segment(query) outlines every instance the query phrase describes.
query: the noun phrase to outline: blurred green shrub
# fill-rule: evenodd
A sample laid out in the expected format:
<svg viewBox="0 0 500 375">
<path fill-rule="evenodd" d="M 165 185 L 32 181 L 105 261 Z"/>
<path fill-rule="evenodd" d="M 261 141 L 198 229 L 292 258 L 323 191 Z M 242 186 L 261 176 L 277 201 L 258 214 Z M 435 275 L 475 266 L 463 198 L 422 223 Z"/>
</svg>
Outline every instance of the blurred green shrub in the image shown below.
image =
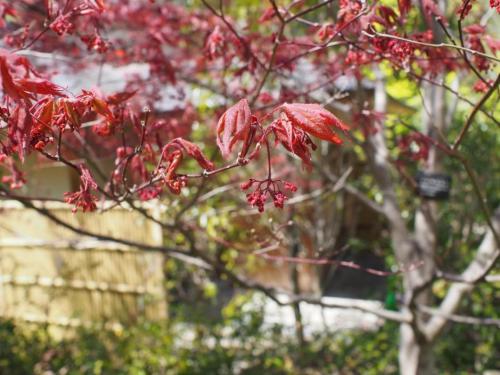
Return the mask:
<svg viewBox="0 0 500 375">
<path fill-rule="evenodd" d="M 0 374 L 11 375 L 42 374 L 96 374 L 129 374 L 133 375 L 156 374 L 242 374 L 246 375 L 257 374 L 397 374 L 398 325 L 387 323 L 377 332 L 346 331 L 340 332 L 325 332 L 309 339 L 306 345 L 302 346 L 282 326 L 264 327 L 261 307 L 243 308 L 248 297 L 239 295 L 230 302 L 223 310 L 221 319 L 214 323 L 186 323 L 182 316 L 177 316 L 175 320 L 159 324 L 144 322 L 118 330 L 105 330 L 98 327 L 81 329 L 68 333 L 64 339 L 56 340 L 47 334 L 46 327 L 35 327 L 4 320 L 0 322 Z M 495 340 L 500 337 L 490 329 L 478 330 L 472 334 L 470 327 L 455 326 L 435 345 L 440 373 L 476 373 L 495 365 Z"/>
</svg>

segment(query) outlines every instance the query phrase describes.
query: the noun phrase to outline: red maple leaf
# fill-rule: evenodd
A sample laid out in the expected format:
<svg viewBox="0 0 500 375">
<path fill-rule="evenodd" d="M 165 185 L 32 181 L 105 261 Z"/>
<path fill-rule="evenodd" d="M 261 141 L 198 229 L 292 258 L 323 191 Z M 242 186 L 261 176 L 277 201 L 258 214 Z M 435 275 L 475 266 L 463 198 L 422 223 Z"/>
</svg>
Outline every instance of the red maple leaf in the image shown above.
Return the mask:
<svg viewBox="0 0 500 375">
<path fill-rule="evenodd" d="M 195 159 L 201 167 L 207 170 L 212 170 L 215 168 L 213 163 L 207 159 L 198 146 L 182 138 L 176 138 L 170 142 L 164 149 L 164 152 L 171 148 L 185 151 L 188 155 Z"/>
<path fill-rule="evenodd" d="M 243 99 L 228 109 L 220 118 L 217 125 L 217 144 L 224 158 L 227 158 L 233 147 L 237 141 L 246 141 L 250 130 L 252 119 L 251 111 L 247 99 Z"/>
<path fill-rule="evenodd" d="M 307 133 L 321 139 L 334 143 L 341 144 L 342 141 L 332 129 L 344 131 L 345 132 L 349 129 L 347 125 L 343 124 L 338 118 L 318 104 L 285 103 L 280 107 L 281 111 L 285 114 L 292 125 L 298 127 Z"/>
<path fill-rule="evenodd" d="M 201 167 L 207 170 L 214 170 L 214 165 L 203 154 L 200 148 L 196 145 L 182 138 L 176 138 L 167 144 L 163 149 L 161 158 L 169 164 L 165 169 L 164 178 L 165 183 L 172 193 L 179 194 L 181 190 L 187 183 L 186 177 L 182 175 L 178 175 L 175 171 L 179 168 L 184 157 L 184 152 L 195 159 Z"/>
<path fill-rule="evenodd" d="M 315 150 L 316 146 L 302 129 L 293 126 L 286 114 L 282 113 L 279 119 L 275 120 L 271 125 L 271 128 L 276 138 L 276 142 L 280 142 L 286 149 L 301 158 L 306 166 L 311 166 L 311 150 Z"/>
<path fill-rule="evenodd" d="M 30 95 L 17 85 L 14 80 L 9 70 L 9 67 L 5 58 L 0 56 L 0 73 L 2 81 L 2 86 L 4 94 L 5 95 L 17 101 L 22 100 L 26 100 L 30 98 Z"/>
<path fill-rule="evenodd" d="M 121 104 L 129 99 L 135 95 L 138 91 L 139 90 L 135 90 L 131 91 L 126 91 L 118 92 L 108 96 L 106 100 L 108 104 L 115 105 Z"/>
<path fill-rule="evenodd" d="M 16 80 L 16 85 L 25 91 L 38 94 L 59 96 L 66 97 L 66 95 L 62 92 L 63 88 L 49 81 L 41 79 L 34 79 L 24 78 Z"/>
<path fill-rule="evenodd" d="M 50 98 L 44 98 L 35 104 L 31 109 L 34 119 L 38 126 L 45 128 L 50 128 L 55 109 L 55 101 Z"/>
<path fill-rule="evenodd" d="M 9 120 L 8 125 L 8 137 L 16 148 L 20 159 L 24 162 L 24 157 L 27 151 L 29 150 L 31 131 L 33 125 L 33 121 L 32 117 L 30 113 L 25 106 L 21 105 L 17 105 L 12 114 Z"/>
</svg>

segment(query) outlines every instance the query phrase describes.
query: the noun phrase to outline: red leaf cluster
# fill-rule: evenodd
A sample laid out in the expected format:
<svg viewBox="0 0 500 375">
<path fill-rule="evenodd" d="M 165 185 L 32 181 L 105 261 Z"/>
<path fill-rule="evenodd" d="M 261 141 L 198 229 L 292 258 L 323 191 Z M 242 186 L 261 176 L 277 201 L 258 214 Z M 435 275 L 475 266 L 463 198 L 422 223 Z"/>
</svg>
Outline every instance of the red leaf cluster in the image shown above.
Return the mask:
<svg viewBox="0 0 500 375">
<path fill-rule="evenodd" d="M 222 154 L 225 158 L 232 150 L 234 145 L 239 141 L 243 141 L 243 147 L 238 157 L 244 158 L 251 146 L 252 142 L 256 142 L 254 151 L 250 153 L 249 159 L 253 159 L 261 148 L 262 143 L 267 145 L 269 174 L 267 179 L 261 181 L 252 179 L 240 187 L 245 190 L 256 183 L 257 187 L 254 192 L 247 194 L 249 204 L 258 208 L 259 212 L 263 212 L 266 199 L 271 196 L 276 207 L 282 207 L 287 197 L 279 188 L 278 181 L 271 179 L 271 168 L 270 151 L 267 136 L 274 134 L 276 143 L 280 143 L 286 149 L 299 157 L 307 166 L 311 166 L 311 150 L 317 149 L 310 137 L 311 136 L 337 144 L 342 144 L 342 139 L 337 135 L 338 131 L 347 132 L 349 128 L 330 112 L 318 104 L 285 103 L 277 107 L 262 118 L 267 118 L 275 112 L 279 112 L 279 116 L 265 129 L 258 119 L 252 115 L 247 99 L 242 99 L 226 111 L 219 120 L 217 128 L 217 143 Z M 297 187 L 285 181 L 284 186 L 286 190 L 295 191 Z M 261 135 L 254 140 L 256 129 L 260 129 Z"/>
<path fill-rule="evenodd" d="M 247 99 L 243 99 L 228 109 L 220 118 L 217 125 L 217 144 L 224 158 L 228 157 L 234 146 L 239 141 L 246 142 L 250 133 L 250 129 L 252 121 L 252 115 Z"/>
<path fill-rule="evenodd" d="M 281 143 L 287 150 L 300 157 L 306 165 L 311 165 L 311 158 L 310 149 L 314 150 L 316 147 L 310 138 L 311 135 L 336 144 L 341 144 L 342 140 L 334 131 L 346 132 L 349 128 L 330 112 L 317 104 L 285 103 L 271 112 L 279 111 L 280 115 L 259 138 L 258 144 L 262 144 L 270 133 L 274 134 L 277 142 Z M 253 137 L 252 122 L 257 120 L 253 118 L 247 99 L 242 99 L 226 111 L 218 121 L 217 130 L 217 143 L 222 154 L 226 159 L 237 142 L 242 141 L 244 146 L 240 154 L 241 158 L 245 156 Z"/>
<path fill-rule="evenodd" d="M 414 161 L 426 161 L 428 158 L 431 142 L 429 138 L 422 134 L 417 132 L 414 132 L 410 134 L 404 136 L 398 141 L 398 146 L 401 152 L 401 156 L 407 157 Z"/>
<path fill-rule="evenodd" d="M 285 103 L 280 107 L 281 111 L 285 114 L 293 126 L 298 127 L 307 133 L 323 140 L 338 144 L 342 144 L 342 140 L 335 134 L 334 129 L 346 132 L 349 128 L 330 112 L 325 109 L 321 106 L 317 104 Z"/>
<path fill-rule="evenodd" d="M 198 146 L 184 139 L 180 138 L 176 138 L 166 145 L 163 152 L 167 152 L 168 156 L 168 151 L 172 149 L 177 150 L 181 150 L 191 157 L 196 160 L 200 167 L 208 171 L 212 170 L 215 168 L 213 163 L 207 159 Z"/>
<path fill-rule="evenodd" d="M 84 165 L 79 165 L 80 177 L 80 188 L 77 192 L 69 193 L 69 192 L 64 194 L 64 198 L 66 202 L 75 206 L 72 211 L 75 212 L 80 208 L 81 208 L 83 212 L 94 211 L 97 207 L 96 205 L 97 197 L 92 193 L 97 190 L 98 186 L 96 182 L 92 176 L 90 170 Z"/>
<path fill-rule="evenodd" d="M 168 166 L 158 168 L 157 172 L 163 175 L 165 183 L 172 193 L 179 194 L 181 190 L 187 183 L 185 176 L 176 174 L 177 169 L 179 168 L 184 157 L 184 153 L 194 159 L 204 170 L 209 171 L 214 169 L 213 163 L 207 159 L 198 146 L 182 138 L 176 138 L 170 142 L 163 148 L 160 165 L 164 162 L 166 162 Z"/>
<path fill-rule="evenodd" d="M 280 117 L 271 124 L 271 128 L 275 136 L 277 142 L 281 143 L 286 149 L 299 157 L 307 166 L 311 166 L 311 150 L 315 150 L 316 146 L 305 131 L 299 128 L 294 126 L 286 114 L 282 113 Z"/>
<path fill-rule="evenodd" d="M 52 83 L 53 82 L 38 78 L 30 78 L 28 77 L 16 78 L 12 75 L 11 70 L 16 70 L 7 61 L 7 56 L 0 54 L 0 73 L 2 81 L 3 94 L 16 101 L 28 100 L 33 99 L 35 94 L 61 96 L 65 97 L 66 96 L 63 92 L 63 88 Z M 27 75 L 30 71 L 30 66 L 26 71 Z M 19 63 L 18 59 L 15 63 Z"/>
</svg>

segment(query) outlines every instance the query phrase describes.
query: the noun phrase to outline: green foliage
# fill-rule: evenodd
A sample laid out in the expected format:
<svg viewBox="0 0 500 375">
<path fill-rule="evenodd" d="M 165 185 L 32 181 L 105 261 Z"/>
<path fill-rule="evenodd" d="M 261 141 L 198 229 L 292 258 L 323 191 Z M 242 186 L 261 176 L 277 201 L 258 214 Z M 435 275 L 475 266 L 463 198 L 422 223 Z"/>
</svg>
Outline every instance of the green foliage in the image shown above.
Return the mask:
<svg viewBox="0 0 500 375">
<path fill-rule="evenodd" d="M 500 369 L 500 331 L 493 326 L 476 326 L 453 324 L 448 327 L 441 340 L 436 343 L 436 351 L 440 355 L 436 357 L 438 368 L 450 369 L 449 373 L 452 374 L 451 369 L 459 369 L 467 373 L 479 373 L 486 369 Z M 461 312 L 467 315 L 482 317 L 480 316 L 496 319 L 500 318 L 500 312 L 498 308 L 499 294 L 498 284 L 496 285 L 483 285 L 475 289 L 468 299 L 464 300 L 461 307 Z"/>
<path fill-rule="evenodd" d="M 33 370 L 35 363 L 34 358 L 40 359 L 47 345 L 48 339 L 46 332 L 42 329 L 37 330 L 29 334 L 20 329 L 12 321 L 0 321 L 0 374 L 5 374 L 20 375 L 29 373 Z"/>
<path fill-rule="evenodd" d="M 261 306 L 248 307 L 249 295 L 238 295 L 223 310 L 221 319 L 214 323 L 186 323 L 185 316 L 179 316 L 168 324 L 145 322 L 119 330 L 104 330 L 97 327 L 81 329 L 75 332 L 68 332 L 64 339 L 57 340 L 48 335 L 44 327 L 35 328 L 7 321 L 0 321 L 0 374 L 18 375 L 47 373 L 75 375 L 124 374 L 140 375 L 151 374 L 274 374 L 278 375 L 339 373 L 346 374 L 397 374 L 398 336 L 398 324 L 388 323 L 375 332 L 356 331 L 328 332 L 317 334 L 301 346 L 284 326 L 263 326 L 263 311 Z M 454 325 L 435 345 L 437 363 L 440 373 L 479 373 L 485 369 L 499 367 L 494 358 L 500 358 L 496 344 L 500 339 L 500 334 L 487 327 L 471 330 L 469 326 Z M 471 305 L 466 307 L 474 312 L 478 309 L 484 310 L 484 299 L 492 296 L 475 293 Z M 189 310 L 177 310 L 187 314 Z"/>
</svg>

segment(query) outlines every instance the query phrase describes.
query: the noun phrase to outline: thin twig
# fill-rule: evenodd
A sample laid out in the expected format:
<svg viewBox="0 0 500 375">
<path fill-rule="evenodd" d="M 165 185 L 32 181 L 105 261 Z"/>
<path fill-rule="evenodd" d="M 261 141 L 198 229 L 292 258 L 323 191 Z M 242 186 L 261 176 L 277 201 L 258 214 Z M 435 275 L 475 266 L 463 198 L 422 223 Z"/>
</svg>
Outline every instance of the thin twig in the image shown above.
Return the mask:
<svg viewBox="0 0 500 375">
<path fill-rule="evenodd" d="M 362 34 L 368 36 L 369 38 L 380 37 L 398 40 L 406 42 L 413 44 L 420 45 L 433 48 L 449 48 L 456 49 L 471 53 L 472 55 L 476 55 L 484 57 L 497 62 L 500 62 L 500 59 L 488 54 L 479 51 L 456 45 L 452 44 L 444 43 L 439 43 L 437 44 L 422 42 L 398 36 L 379 32 L 373 29 L 371 29 L 372 34 L 362 30 Z"/>
<path fill-rule="evenodd" d="M 453 145 L 452 149 L 455 151 L 457 150 L 463 140 L 473 121 L 476 115 L 482 106 L 488 99 L 496 90 L 500 83 L 500 73 L 495 82 L 490 88 L 487 93 L 485 93 L 479 102 L 475 105 L 466 122 L 462 128 Z"/>
</svg>

